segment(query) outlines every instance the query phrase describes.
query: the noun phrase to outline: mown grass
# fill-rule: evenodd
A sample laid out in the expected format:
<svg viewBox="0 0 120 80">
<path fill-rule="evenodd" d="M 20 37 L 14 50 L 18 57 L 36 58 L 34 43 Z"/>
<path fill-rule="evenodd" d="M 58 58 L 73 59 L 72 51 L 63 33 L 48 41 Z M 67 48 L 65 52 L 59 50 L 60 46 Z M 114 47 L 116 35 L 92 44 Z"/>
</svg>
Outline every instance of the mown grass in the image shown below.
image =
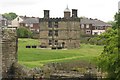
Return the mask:
<svg viewBox="0 0 120 80">
<path fill-rule="evenodd" d="M 95 63 L 96 61 L 96 57 L 102 52 L 103 48 L 103 46 L 92 45 L 86 44 L 81 44 L 81 47 L 78 49 L 62 50 L 58 50 L 42 49 L 38 48 L 34 49 L 30 48 L 30 49 L 24 47 L 27 45 L 40 45 L 40 44 L 39 40 L 27 39 L 19 39 L 19 43 L 18 56 L 19 63 L 24 65 L 28 67 L 38 67 L 43 65 L 44 64 L 52 62 L 63 62 L 77 60 L 83 60 Z"/>
</svg>

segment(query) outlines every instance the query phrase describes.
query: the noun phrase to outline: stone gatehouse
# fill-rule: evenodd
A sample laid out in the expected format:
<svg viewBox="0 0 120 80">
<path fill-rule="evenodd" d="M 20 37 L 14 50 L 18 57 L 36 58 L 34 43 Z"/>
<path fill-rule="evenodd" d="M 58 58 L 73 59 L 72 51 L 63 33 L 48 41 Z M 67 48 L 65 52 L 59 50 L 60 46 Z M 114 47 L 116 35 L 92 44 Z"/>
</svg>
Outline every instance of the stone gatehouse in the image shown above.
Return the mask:
<svg viewBox="0 0 120 80">
<path fill-rule="evenodd" d="M 70 9 L 69 11 L 68 6 L 64 11 L 64 17 L 62 18 L 50 18 L 49 15 L 49 10 L 44 10 L 44 18 L 40 18 L 39 20 L 40 28 L 40 35 L 41 47 L 57 48 L 79 48 L 80 46 L 80 18 L 77 17 L 77 9 L 72 9 L 72 16 L 70 16 L 71 14 Z"/>
</svg>

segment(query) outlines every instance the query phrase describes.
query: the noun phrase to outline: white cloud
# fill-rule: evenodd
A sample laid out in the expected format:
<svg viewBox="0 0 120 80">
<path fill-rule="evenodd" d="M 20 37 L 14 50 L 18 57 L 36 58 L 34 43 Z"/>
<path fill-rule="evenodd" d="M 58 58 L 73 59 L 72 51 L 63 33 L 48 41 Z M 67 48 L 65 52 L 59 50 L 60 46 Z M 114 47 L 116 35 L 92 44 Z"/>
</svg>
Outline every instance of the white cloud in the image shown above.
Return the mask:
<svg viewBox="0 0 120 80">
<path fill-rule="evenodd" d="M 89 17 L 93 18 L 97 18 L 105 21 L 113 20 L 113 17 L 116 12 L 117 12 L 118 8 L 118 1 L 120 0 L 68 0 L 70 1 L 66 0 L 0 0 L 0 9 L 1 13 L 10 12 L 14 12 L 18 14 L 18 15 L 22 15 L 35 16 L 43 17 L 43 10 L 45 9 L 49 9 L 50 11 L 50 16 L 53 17 L 63 17 L 63 12 L 67 5 L 71 9 L 78 9 L 78 14 L 79 18 L 81 16 L 85 16 L 91 18 Z"/>
</svg>

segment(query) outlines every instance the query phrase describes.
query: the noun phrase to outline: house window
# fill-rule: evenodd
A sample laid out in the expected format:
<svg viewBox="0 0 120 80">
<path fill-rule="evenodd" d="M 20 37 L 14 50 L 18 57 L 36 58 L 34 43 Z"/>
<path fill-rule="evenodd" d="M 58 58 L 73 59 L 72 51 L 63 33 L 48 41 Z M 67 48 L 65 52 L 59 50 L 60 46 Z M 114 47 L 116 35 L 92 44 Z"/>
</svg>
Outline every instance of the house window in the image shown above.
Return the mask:
<svg viewBox="0 0 120 80">
<path fill-rule="evenodd" d="M 86 30 L 86 34 L 91 34 L 91 31 L 90 30 Z"/>
<path fill-rule="evenodd" d="M 39 29 L 37 29 L 37 32 L 39 32 Z"/>
<path fill-rule="evenodd" d="M 51 28 L 52 28 L 52 22 L 50 20 L 48 23 L 48 27 Z"/>
<path fill-rule="evenodd" d="M 81 24 L 81 28 L 84 28 L 84 24 Z"/>
<path fill-rule="evenodd" d="M 94 32 L 94 35 L 98 35 L 98 32 Z"/>
<path fill-rule="evenodd" d="M 98 26 L 95 26 L 95 30 L 98 30 Z"/>
<path fill-rule="evenodd" d="M 87 23 L 86 28 L 89 28 L 89 24 L 88 25 Z"/>
<path fill-rule="evenodd" d="M 49 40 L 49 45 L 52 45 L 52 40 Z"/>
<path fill-rule="evenodd" d="M 55 40 L 55 45 L 58 45 L 58 40 Z"/>
<path fill-rule="evenodd" d="M 25 24 L 25 26 L 28 26 L 28 24 Z"/>
<path fill-rule="evenodd" d="M 58 30 L 55 30 L 55 36 L 58 36 Z"/>
<path fill-rule="evenodd" d="M 103 26 L 100 26 L 100 29 L 103 29 Z"/>
<path fill-rule="evenodd" d="M 54 28 L 58 28 L 58 22 L 55 22 L 54 26 L 56 27 Z"/>
<path fill-rule="evenodd" d="M 30 24 L 30 27 L 33 27 L 33 24 Z"/>
<path fill-rule="evenodd" d="M 50 30 L 49 29 L 48 36 L 52 36 L 53 32 L 54 31 Z"/>
</svg>

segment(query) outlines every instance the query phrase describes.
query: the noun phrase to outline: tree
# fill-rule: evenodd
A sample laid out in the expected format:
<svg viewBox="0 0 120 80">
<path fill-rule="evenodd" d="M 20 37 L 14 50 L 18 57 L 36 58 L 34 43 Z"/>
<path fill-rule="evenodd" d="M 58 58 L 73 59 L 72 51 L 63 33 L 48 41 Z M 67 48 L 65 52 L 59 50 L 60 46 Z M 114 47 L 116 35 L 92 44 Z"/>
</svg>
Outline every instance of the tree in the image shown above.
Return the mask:
<svg viewBox="0 0 120 80">
<path fill-rule="evenodd" d="M 113 29 L 117 29 L 117 26 L 115 21 L 111 21 L 107 22 L 107 23 L 111 24 Z"/>
<path fill-rule="evenodd" d="M 119 33 L 118 29 L 119 30 L 120 22 L 119 23 L 120 19 L 120 13 L 116 15 L 118 17 L 115 17 L 115 19 L 117 27 L 116 27 L 117 29 L 111 29 L 113 28 L 108 29 L 105 33 L 101 34 L 100 37 L 101 39 L 104 38 L 106 39 L 104 40 L 105 42 L 104 50 L 103 51 L 99 58 L 99 65 L 98 65 L 101 70 L 107 72 L 108 74 L 108 76 L 106 76 L 110 79 L 108 80 L 119 80 L 120 78 L 120 51 L 119 47 L 120 49 L 119 45 L 120 46 L 119 42 L 119 38 L 120 38 L 118 34 Z"/>
<path fill-rule="evenodd" d="M 6 19 L 11 20 L 15 19 L 17 16 L 17 14 L 12 12 L 8 13 L 4 13 L 3 15 Z"/>
<path fill-rule="evenodd" d="M 31 38 L 32 36 L 32 32 L 28 29 L 24 27 L 21 27 L 17 29 L 17 36 L 20 38 Z"/>
</svg>

